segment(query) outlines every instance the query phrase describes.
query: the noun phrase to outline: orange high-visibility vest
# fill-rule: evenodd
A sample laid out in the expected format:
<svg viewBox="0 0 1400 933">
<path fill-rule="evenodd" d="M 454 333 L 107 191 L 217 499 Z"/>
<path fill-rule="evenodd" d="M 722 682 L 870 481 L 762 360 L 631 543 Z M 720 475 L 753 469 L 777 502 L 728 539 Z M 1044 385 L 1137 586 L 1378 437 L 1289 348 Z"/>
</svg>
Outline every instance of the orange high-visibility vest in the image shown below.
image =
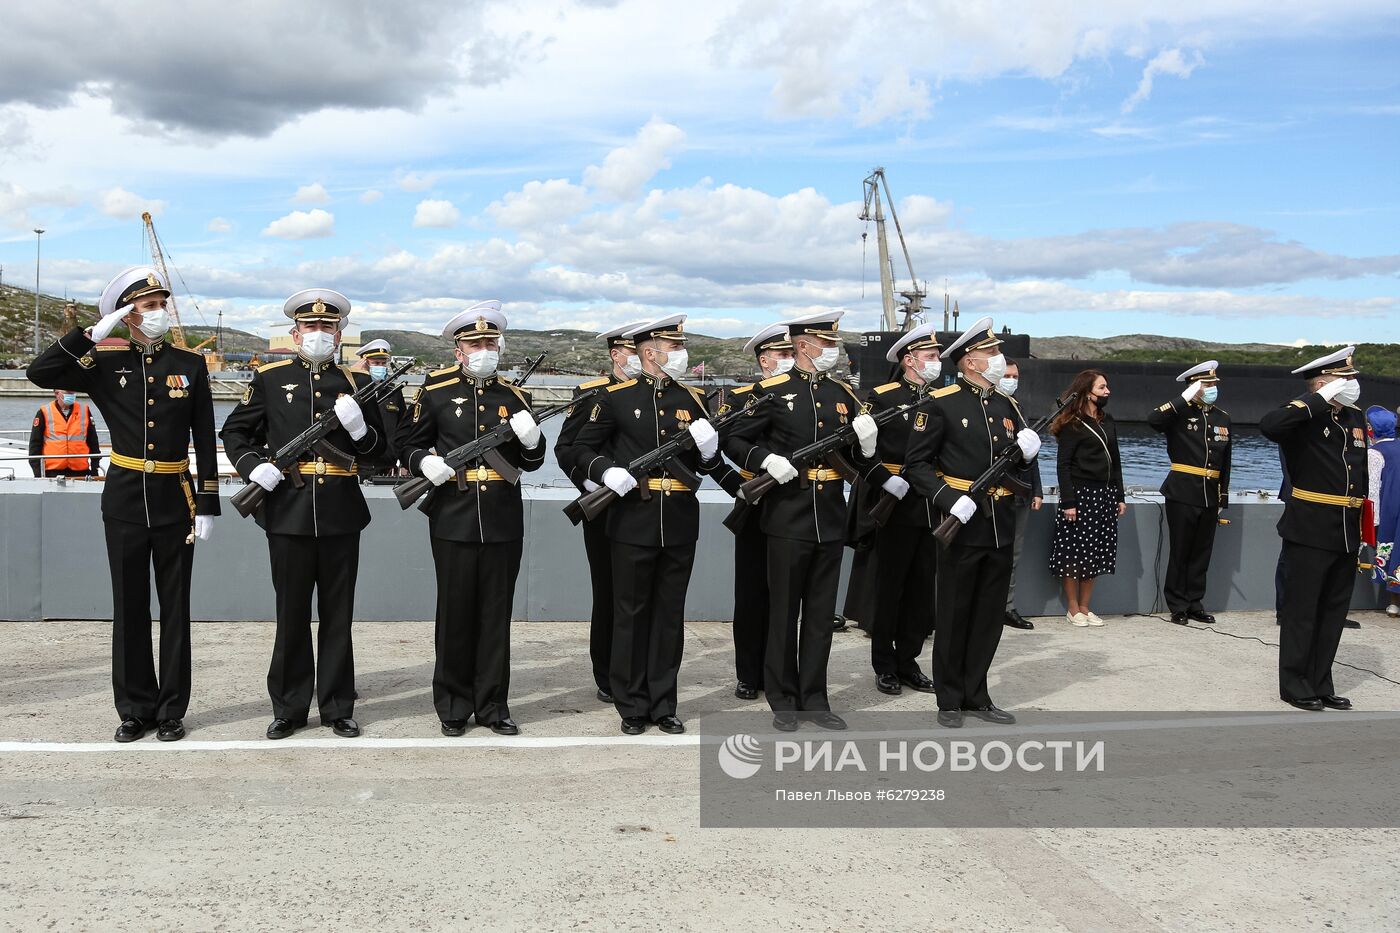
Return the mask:
<svg viewBox="0 0 1400 933">
<path fill-rule="evenodd" d="M 61 470 L 86 471 L 90 470 L 90 453 L 87 442 L 90 414 L 87 406 L 79 402 L 74 403 L 68 417 L 64 417 L 56 401 L 46 405 L 46 423 L 43 443 L 44 469 L 48 472 Z"/>
</svg>

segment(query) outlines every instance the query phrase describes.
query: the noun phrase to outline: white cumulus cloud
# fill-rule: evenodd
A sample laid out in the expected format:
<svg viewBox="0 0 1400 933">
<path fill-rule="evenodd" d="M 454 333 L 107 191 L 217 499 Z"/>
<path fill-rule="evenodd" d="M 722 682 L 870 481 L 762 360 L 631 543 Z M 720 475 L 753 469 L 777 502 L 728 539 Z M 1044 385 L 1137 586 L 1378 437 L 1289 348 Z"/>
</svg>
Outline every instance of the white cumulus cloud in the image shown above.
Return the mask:
<svg viewBox="0 0 1400 933">
<path fill-rule="evenodd" d="M 1203 58 L 1199 52 L 1194 52 L 1189 61 L 1178 48 L 1172 48 L 1161 52 L 1148 62 L 1144 69 L 1138 86 L 1134 93 L 1122 103 L 1121 110 L 1125 114 L 1130 112 L 1149 98 L 1153 90 L 1155 77 L 1159 75 L 1169 75 L 1184 79 L 1189 77 L 1196 68 L 1203 64 Z"/>
<path fill-rule="evenodd" d="M 678 126 L 654 118 L 641 128 L 632 142 L 609 152 L 600 166 L 589 166 L 584 173 L 584 184 L 616 199 L 625 199 L 636 195 L 657 172 L 671 165 L 670 154 L 684 143 L 685 134 Z"/>
<path fill-rule="evenodd" d="M 331 197 L 323 185 L 318 182 L 298 187 L 293 197 L 293 202 L 298 204 L 317 205 L 330 203 Z"/>
<path fill-rule="evenodd" d="M 426 173 L 414 171 L 398 174 L 396 184 L 401 190 L 414 193 L 426 191 L 435 185 L 438 177 L 435 173 Z"/>
<path fill-rule="evenodd" d="M 448 200 L 439 200 L 429 199 L 419 202 L 416 208 L 413 223 L 413 227 L 426 228 L 450 228 L 456 225 L 462 216 L 460 210 Z"/>
<path fill-rule="evenodd" d="M 107 216 L 115 219 L 126 220 L 138 217 L 147 210 L 153 215 L 160 216 L 167 203 L 161 200 L 148 199 L 119 187 L 115 187 L 104 192 L 100 195 L 97 205 L 100 211 Z"/>
<path fill-rule="evenodd" d="M 530 229 L 549 224 L 561 224 L 588 206 L 591 199 L 585 189 L 562 178 L 528 182 L 518 191 L 507 193 L 502 200 L 492 203 L 487 209 L 499 225 L 518 230 Z"/>
<path fill-rule="evenodd" d="M 318 208 L 310 211 L 294 211 L 272 222 L 260 232 L 262 236 L 294 240 L 324 238 L 334 234 L 334 215 L 324 210 Z"/>
<path fill-rule="evenodd" d="M 233 224 L 225 218 L 221 217 L 214 217 L 207 223 L 207 231 L 220 234 L 231 232 L 233 228 Z"/>
<path fill-rule="evenodd" d="M 902 118 L 917 120 L 927 117 L 931 108 L 929 85 L 923 80 L 912 80 L 905 69 L 899 68 L 890 72 L 883 77 L 870 94 L 861 101 L 856 117 L 857 125 L 870 126 L 892 119 Z"/>
<path fill-rule="evenodd" d="M 383 198 L 383 194 L 380 190 L 374 189 L 368 189 L 359 196 L 360 203 L 365 204 L 372 204 L 378 202 Z"/>
</svg>

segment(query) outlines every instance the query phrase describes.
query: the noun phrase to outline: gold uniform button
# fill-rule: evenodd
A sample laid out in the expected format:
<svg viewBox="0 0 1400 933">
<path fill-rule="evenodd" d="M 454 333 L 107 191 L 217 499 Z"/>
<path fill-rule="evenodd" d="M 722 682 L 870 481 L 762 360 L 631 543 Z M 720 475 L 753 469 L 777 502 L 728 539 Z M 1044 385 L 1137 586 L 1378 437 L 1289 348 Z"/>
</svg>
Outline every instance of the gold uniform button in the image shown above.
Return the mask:
<svg viewBox="0 0 1400 933">
<path fill-rule="evenodd" d="M 155 446 L 153 443 L 151 443 L 146 446 L 148 446 L 148 450 L 154 450 Z"/>
<path fill-rule="evenodd" d="M 824 424 L 822 421 L 818 421 L 816 426 L 820 428 L 824 426 Z"/>
<path fill-rule="evenodd" d="M 326 482 L 325 481 L 324 477 L 320 476 L 318 476 L 316 482 L 322 485 Z"/>
<path fill-rule="evenodd" d="M 817 408 L 821 408 L 822 406 L 820 402 L 819 401 L 815 403 L 815 407 Z"/>
<path fill-rule="evenodd" d="M 314 397 L 318 398 L 321 397 L 321 393 L 319 391 L 315 391 L 317 392 L 314 392 Z"/>
<path fill-rule="evenodd" d="M 320 419 L 322 417 L 322 413 L 318 412 L 317 411 L 314 415 L 315 420 L 316 419 Z"/>
<path fill-rule="evenodd" d="M 153 399 L 148 399 L 148 406 L 152 406 L 155 404 L 155 400 L 152 398 Z"/>
<path fill-rule="evenodd" d="M 824 488 L 824 484 L 819 482 L 816 487 L 818 490 L 822 490 Z"/>
<path fill-rule="evenodd" d="M 154 377 L 152 376 L 148 376 L 147 379 L 148 383 L 154 383 Z"/>
<path fill-rule="evenodd" d="M 665 429 L 661 429 L 659 433 L 661 434 L 659 435 L 665 436 L 667 432 L 666 431 Z"/>
<path fill-rule="evenodd" d="M 155 422 L 153 421 L 148 421 L 147 426 L 149 427 L 153 427 L 155 426 Z"/>
<path fill-rule="evenodd" d="M 154 362 L 153 361 L 153 357 L 149 356 L 145 357 L 145 362 L 149 364 Z"/>
<path fill-rule="evenodd" d="M 313 380 L 318 380 L 321 378 L 320 374 L 313 374 Z"/>
<path fill-rule="evenodd" d="M 485 406 L 483 405 L 478 405 L 479 411 L 485 411 Z"/>
</svg>

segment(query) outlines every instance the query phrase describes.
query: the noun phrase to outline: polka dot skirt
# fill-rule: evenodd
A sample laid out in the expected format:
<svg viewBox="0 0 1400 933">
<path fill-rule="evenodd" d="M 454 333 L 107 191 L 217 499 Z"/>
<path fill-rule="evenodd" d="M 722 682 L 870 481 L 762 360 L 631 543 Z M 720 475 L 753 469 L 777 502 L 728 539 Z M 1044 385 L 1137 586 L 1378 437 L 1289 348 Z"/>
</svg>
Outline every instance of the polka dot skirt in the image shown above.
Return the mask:
<svg viewBox="0 0 1400 933">
<path fill-rule="evenodd" d="M 1115 491 L 1104 485 L 1078 487 L 1077 492 L 1077 517 L 1075 521 L 1066 520 L 1062 509 L 1057 510 L 1049 566 L 1051 574 L 1057 577 L 1088 578 L 1115 572 L 1118 541 L 1117 497 Z"/>
</svg>

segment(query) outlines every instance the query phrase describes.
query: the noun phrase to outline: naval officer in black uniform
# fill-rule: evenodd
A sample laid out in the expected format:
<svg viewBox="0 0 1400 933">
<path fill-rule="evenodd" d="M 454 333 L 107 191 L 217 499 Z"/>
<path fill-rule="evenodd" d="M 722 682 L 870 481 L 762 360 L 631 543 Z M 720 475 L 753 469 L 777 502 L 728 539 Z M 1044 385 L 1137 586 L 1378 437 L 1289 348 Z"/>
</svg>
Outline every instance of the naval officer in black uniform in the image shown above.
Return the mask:
<svg viewBox="0 0 1400 933">
<path fill-rule="evenodd" d="M 1293 487 L 1278 525 L 1286 569 L 1282 604 L 1279 662 L 1280 696 L 1286 702 L 1303 710 L 1351 709 L 1351 700 L 1335 694 L 1331 670 L 1355 583 L 1364 502 L 1369 489 L 1365 421 L 1356 406 L 1361 391 L 1353 361 L 1354 346 L 1317 358 L 1292 372 L 1305 378 L 1308 391 L 1283 406 L 1266 413 L 1260 423 L 1262 434 L 1279 445 Z"/>
<path fill-rule="evenodd" d="M 399 472 L 399 459 L 396 440 L 401 426 L 406 422 L 411 407 L 401 389 L 380 400 L 378 406 L 386 444 L 386 450 L 362 471 L 362 479 L 367 479 L 369 475 L 394 475 Z M 354 352 L 359 361 L 350 368 L 367 373 L 374 381 L 381 381 L 387 378 L 392 358 L 391 346 L 385 339 L 375 339 L 366 343 Z"/>
<path fill-rule="evenodd" d="M 720 467 L 718 435 L 707 419 L 703 393 L 676 380 L 689 372 L 682 313 L 657 319 L 622 335 L 633 340 L 644 369 L 638 377 L 614 384 L 591 404 L 575 439 L 585 478 L 611 489 L 620 497 L 606 512 L 607 532 L 611 545 L 614 603 L 613 645 L 610 683 L 623 734 L 640 734 L 653 722 L 665 733 L 681 733 L 686 728 L 677 714 L 677 678 L 683 652 L 684 605 L 699 533 L 699 508 L 695 489 L 664 467 L 642 480 L 647 484 L 645 499 L 625 464 L 687 432 L 695 443 L 676 458 L 693 474 L 707 474 Z"/>
<path fill-rule="evenodd" d="M 934 594 L 937 540 L 931 534 L 941 517 L 928 498 L 911 492 L 909 482 L 901 476 L 916 413 L 885 422 L 878 435 L 878 455 L 861 480 L 870 491 L 884 490 L 900 499 L 884 526 L 875 531 L 876 607 L 871 639 L 871 659 L 879 691 L 898 696 L 902 683 L 919 692 L 935 693 L 935 683 L 919 669 L 918 659 L 934 627 Z M 934 324 L 926 324 L 904 334 L 887 352 L 886 359 L 899 365 L 899 379 L 872 389 L 868 397 L 871 414 L 896 407 L 908 407 L 941 387 L 942 361 Z M 878 495 L 865 496 L 873 506 Z"/>
<path fill-rule="evenodd" d="M 943 362 L 957 367 L 957 382 L 934 392 L 936 402 L 927 414 L 915 415 L 903 475 L 915 493 L 931 499 L 940 513 L 955 516 L 964 525 L 951 545 L 939 549 L 933 670 L 939 709 L 938 724 L 960 728 L 966 713 L 993 723 L 1014 723 L 1014 716 L 993 705 L 986 679 L 1001 636 L 1011 567 L 1015 517 L 1009 487 L 996 487 L 971 498 L 970 486 L 1008 447 L 1019 447 L 1024 464 L 1032 463 L 1040 448 L 1039 437 L 1027 428 L 1016 402 L 996 388 L 1006 365 L 990 317 L 984 317 L 954 340 L 942 353 Z"/>
<path fill-rule="evenodd" d="M 583 522 L 583 536 L 590 577 L 591 597 L 589 652 L 597 699 L 602 703 L 614 703 L 610 682 L 613 618 L 613 603 L 611 545 L 606 532 L 606 514 Z M 611 364 L 608 375 L 582 383 L 574 391 L 575 396 L 587 390 L 635 379 L 643 371 L 633 340 L 622 335 L 640 327 L 646 322 L 636 321 L 600 333 L 596 336 L 607 348 Z M 555 444 L 556 461 L 581 494 L 597 488 L 597 484 L 586 477 L 586 458 L 579 457 L 581 450 L 575 442 L 592 406 L 580 406 L 566 413 Z"/>
<path fill-rule="evenodd" d="M 101 412 L 112 437 L 111 463 L 102 494 L 102 510 L 113 594 L 113 685 L 116 709 L 122 721 L 114 736 L 117 742 L 135 742 L 154 726 L 161 741 L 180 740 L 191 691 L 190 586 L 195 539 L 208 540 L 220 508 L 212 399 L 205 362 L 200 354 L 167 344 L 169 284 L 150 266 L 127 268 L 109 283 L 98 302 L 102 319 L 87 333 L 76 327 L 33 361 L 26 373 L 31 382 L 45 388 L 77 388 L 87 393 Z M 160 609 L 159 674 L 152 658 L 150 601 L 152 566 Z M 132 340 L 126 345 L 99 346 L 120 323 L 128 326 Z M 189 470 L 189 446 L 194 445 L 197 480 Z"/>
<path fill-rule="evenodd" d="M 293 359 L 266 364 L 257 370 L 240 404 L 228 415 L 220 434 L 230 461 L 246 482 L 256 482 L 269 492 L 255 516 L 267 536 L 277 612 L 276 638 L 267 680 L 274 717 L 267 730 L 268 739 L 283 739 L 306 724 L 314 690 L 322 723 L 344 738 L 361 733 L 353 715 L 355 695 L 351 628 L 361 532 L 371 519 L 357 480 L 360 461 L 374 462 L 387 448 L 378 407 L 362 408 L 349 396 L 370 379 L 333 362 L 351 307 L 348 298 L 331 289 L 309 288 L 293 295 L 283 304 L 299 354 Z M 269 461 L 276 451 L 331 410 L 341 422 L 327 440 L 354 462 L 348 469 L 308 452 L 292 480 Z M 314 659 L 310 627 L 313 592 L 320 625 Z"/>
<path fill-rule="evenodd" d="M 1227 508 L 1232 440 L 1230 415 L 1216 404 L 1219 391 L 1218 361 L 1210 360 L 1187 369 L 1176 380 L 1187 384 L 1181 394 L 1148 413 L 1148 424 L 1166 436 L 1170 470 L 1160 489 L 1165 499 L 1164 510 L 1169 536 L 1169 554 L 1163 592 L 1173 623 L 1185 625 L 1188 621 L 1214 623 L 1215 617 L 1202 607 L 1212 550 L 1221 511 Z"/>
<path fill-rule="evenodd" d="M 436 664 L 433 681 L 434 704 L 445 736 L 463 736 L 470 716 L 499 735 L 516 735 L 520 730 L 509 714 L 509 631 L 513 598 L 522 556 L 524 529 L 521 490 L 480 461 L 453 471 L 440 455 L 507 423 L 516 437 L 496 449 L 515 468 L 529 473 L 542 466 L 546 445 L 531 412 L 530 395 L 496 374 L 505 322 L 498 300 L 477 303 L 453 317 L 443 329 L 443 339 L 453 341 L 457 365 L 429 374 L 399 445 L 410 472 L 428 478 L 435 486 L 429 505 L 429 530 L 438 590 L 435 638 Z"/>
<path fill-rule="evenodd" d="M 787 322 L 795 357 L 793 370 L 761 381 L 749 396 L 777 395 L 779 401 L 734 422 L 724 441 L 726 454 L 744 471 L 766 471 L 780 483 L 761 499 L 760 527 L 768 542 L 767 556 L 770 609 L 764 672 L 764 693 L 775 714 L 775 727 L 788 731 L 798 728 L 798 711 L 823 728 L 845 729 L 845 721 L 831 711 L 827 690 L 827 670 L 847 515 L 844 479 L 839 471 L 825 463 L 805 468 L 802 477 L 787 455 L 852 423 L 859 440 L 846 451 L 853 466 L 864 466 L 876 452 L 877 429 L 848 384 L 830 375 L 841 354 L 838 321 L 844 312 L 826 312 Z"/>
<path fill-rule="evenodd" d="M 729 524 L 736 527 L 733 566 L 734 607 L 732 616 L 736 679 L 735 698 L 754 701 L 764 686 L 763 670 L 769 620 L 769 594 L 767 576 L 767 540 L 761 528 L 757 509 L 736 495 L 733 520 Z M 785 373 L 791 369 L 795 361 L 787 324 L 779 321 L 762 329 L 745 344 L 745 351 L 754 353 L 761 376 L 759 381 Z M 734 405 L 742 405 L 758 382 L 733 390 L 722 414 Z M 753 472 L 739 469 L 740 483 L 753 477 Z"/>
</svg>

